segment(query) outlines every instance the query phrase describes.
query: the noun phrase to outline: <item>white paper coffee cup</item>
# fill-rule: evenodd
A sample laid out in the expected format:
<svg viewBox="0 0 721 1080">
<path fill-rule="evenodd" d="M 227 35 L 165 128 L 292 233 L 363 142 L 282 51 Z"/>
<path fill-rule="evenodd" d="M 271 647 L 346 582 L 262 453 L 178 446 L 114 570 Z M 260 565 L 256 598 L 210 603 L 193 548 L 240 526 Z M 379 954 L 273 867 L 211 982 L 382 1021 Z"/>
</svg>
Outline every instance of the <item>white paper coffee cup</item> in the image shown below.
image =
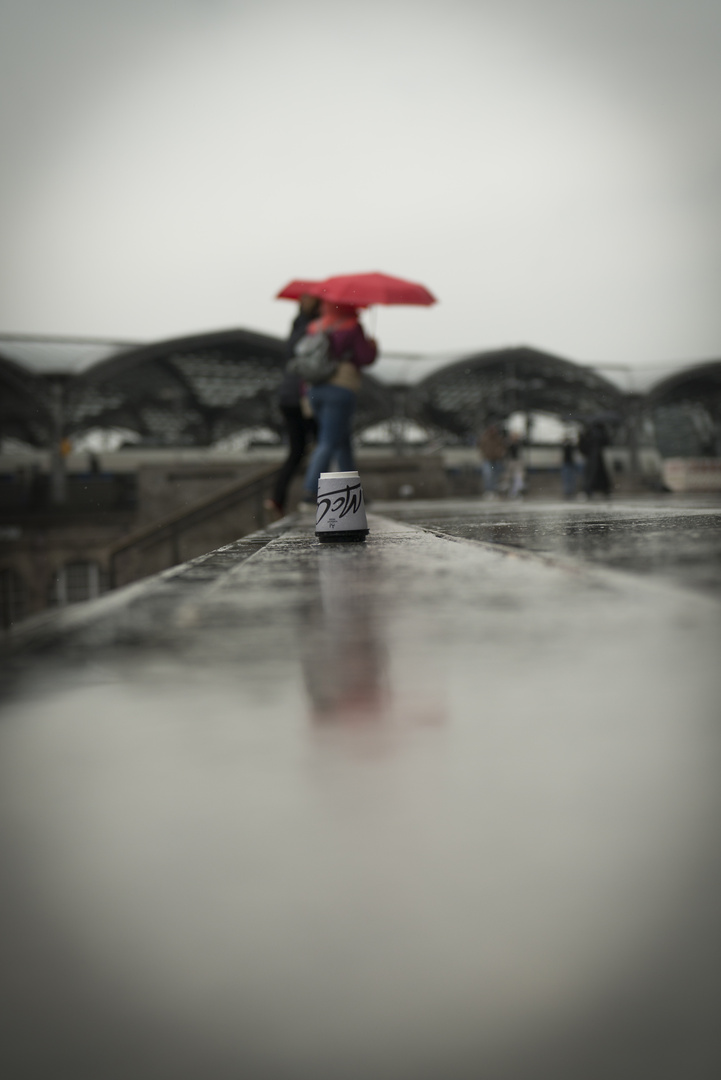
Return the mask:
<svg viewBox="0 0 721 1080">
<path fill-rule="evenodd" d="M 361 481 L 357 471 L 321 473 L 318 483 L 317 496 L 316 537 L 323 542 L 336 541 L 363 541 L 368 533 L 368 527 Z"/>
</svg>

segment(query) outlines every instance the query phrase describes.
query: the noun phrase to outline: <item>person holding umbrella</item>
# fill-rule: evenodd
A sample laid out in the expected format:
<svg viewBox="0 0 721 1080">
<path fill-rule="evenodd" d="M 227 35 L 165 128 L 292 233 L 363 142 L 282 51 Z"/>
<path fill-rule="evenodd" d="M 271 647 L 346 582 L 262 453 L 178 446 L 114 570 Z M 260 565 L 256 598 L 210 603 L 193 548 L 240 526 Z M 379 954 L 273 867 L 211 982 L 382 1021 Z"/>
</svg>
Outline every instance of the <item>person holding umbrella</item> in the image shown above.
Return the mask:
<svg viewBox="0 0 721 1080">
<path fill-rule="evenodd" d="M 318 441 L 306 472 L 303 502 L 316 502 L 318 480 L 321 472 L 326 471 L 334 457 L 339 471 L 351 471 L 355 469 L 351 440 L 351 428 L 357 393 L 361 386 L 360 369 L 374 362 L 377 355 L 377 346 L 374 340 L 366 336 L 358 319 L 358 309 L 376 305 L 433 305 L 437 300 L 423 285 L 378 272 L 338 275 L 310 284 L 304 280 L 293 280 L 277 294 L 277 298 L 296 299 L 305 291 L 322 299 L 321 317 L 309 326 L 308 333 L 325 333 L 328 337 L 330 355 L 338 364 L 327 381 L 313 386 L 308 396 L 319 427 Z"/>
<path fill-rule="evenodd" d="M 327 335 L 330 356 L 338 362 L 335 371 L 328 381 L 311 386 L 309 393 L 310 404 L 318 426 L 317 442 L 309 462 L 304 481 L 303 502 L 315 503 L 319 475 L 328 470 L 333 460 L 340 471 L 351 471 L 356 469 L 351 439 L 353 414 L 356 406 L 356 396 L 361 384 L 360 368 L 372 364 L 378 355 L 376 342 L 365 335 L 355 307 L 324 300 L 321 304 L 321 316 L 308 326 L 308 334 L 323 333 Z"/>
</svg>

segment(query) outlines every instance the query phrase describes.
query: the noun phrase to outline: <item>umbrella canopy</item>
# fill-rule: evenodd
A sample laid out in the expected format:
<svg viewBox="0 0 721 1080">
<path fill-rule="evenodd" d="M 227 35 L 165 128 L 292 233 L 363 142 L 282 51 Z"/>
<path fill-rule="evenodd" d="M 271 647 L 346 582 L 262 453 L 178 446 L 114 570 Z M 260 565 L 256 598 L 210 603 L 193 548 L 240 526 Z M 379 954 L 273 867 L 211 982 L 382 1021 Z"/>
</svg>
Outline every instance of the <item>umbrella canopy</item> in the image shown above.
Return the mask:
<svg viewBox="0 0 721 1080">
<path fill-rule="evenodd" d="M 399 278 L 376 272 L 332 276 L 320 282 L 292 281 L 277 296 L 296 300 L 301 294 L 296 290 L 300 285 L 304 286 L 302 291 L 334 303 L 360 307 L 366 307 L 377 304 L 390 305 L 417 305 L 428 306 L 436 302 L 435 297 L 422 285 Z"/>
<path fill-rule="evenodd" d="M 294 300 L 299 300 L 304 295 L 319 295 L 312 290 L 316 290 L 321 282 L 302 279 L 295 279 L 290 282 L 278 293 L 276 298 L 282 298 Z"/>
</svg>

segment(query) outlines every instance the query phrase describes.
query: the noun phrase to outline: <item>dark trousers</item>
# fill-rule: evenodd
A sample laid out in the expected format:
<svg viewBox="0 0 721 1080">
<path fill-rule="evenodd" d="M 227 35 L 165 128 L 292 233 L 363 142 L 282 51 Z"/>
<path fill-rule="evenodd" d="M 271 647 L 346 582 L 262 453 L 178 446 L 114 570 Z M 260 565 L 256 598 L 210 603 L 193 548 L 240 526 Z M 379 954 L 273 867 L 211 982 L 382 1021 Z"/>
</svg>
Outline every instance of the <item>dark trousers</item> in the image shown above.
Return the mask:
<svg viewBox="0 0 721 1080">
<path fill-rule="evenodd" d="M 610 478 L 606 467 L 601 448 L 593 448 L 590 452 L 586 464 L 584 482 L 584 488 L 588 496 L 592 497 L 593 493 L 597 491 L 605 495 L 609 495 L 612 487 Z"/>
<path fill-rule="evenodd" d="M 303 460 L 308 445 L 315 437 L 316 425 L 314 419 L 304 417 L 300 406 L 281 406 L 281 411 L 283 415 L 289 440 L 289 450 L 288 455 L 282 466 L 277 478 L 272 498 L 281 508 L 285 508 L 288 486 Z"/>
</svg>

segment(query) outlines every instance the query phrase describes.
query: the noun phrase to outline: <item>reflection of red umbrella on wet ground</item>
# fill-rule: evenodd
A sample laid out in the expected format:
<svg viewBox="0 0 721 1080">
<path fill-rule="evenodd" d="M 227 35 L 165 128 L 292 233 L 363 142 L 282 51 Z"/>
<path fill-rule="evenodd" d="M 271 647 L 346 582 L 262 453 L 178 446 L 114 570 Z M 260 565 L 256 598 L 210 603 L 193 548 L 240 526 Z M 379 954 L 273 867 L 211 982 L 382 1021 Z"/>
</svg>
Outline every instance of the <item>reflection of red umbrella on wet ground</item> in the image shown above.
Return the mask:
<svg viewBox="0 0 721 1080">
<path fill-rule="evenodd" d="M 415 305 L 428 306 L 436 302 L 435 298 L 423 285 L 377 272 L 333 276 L 321 281 L 313 281 L 297 279 L 289 283 L 277 294 L 278 298 L 299 299 L 301 295 L 308 294 L 331 302 L 362 308 L 377 304 L 386 305 Z"/>
</svg>

